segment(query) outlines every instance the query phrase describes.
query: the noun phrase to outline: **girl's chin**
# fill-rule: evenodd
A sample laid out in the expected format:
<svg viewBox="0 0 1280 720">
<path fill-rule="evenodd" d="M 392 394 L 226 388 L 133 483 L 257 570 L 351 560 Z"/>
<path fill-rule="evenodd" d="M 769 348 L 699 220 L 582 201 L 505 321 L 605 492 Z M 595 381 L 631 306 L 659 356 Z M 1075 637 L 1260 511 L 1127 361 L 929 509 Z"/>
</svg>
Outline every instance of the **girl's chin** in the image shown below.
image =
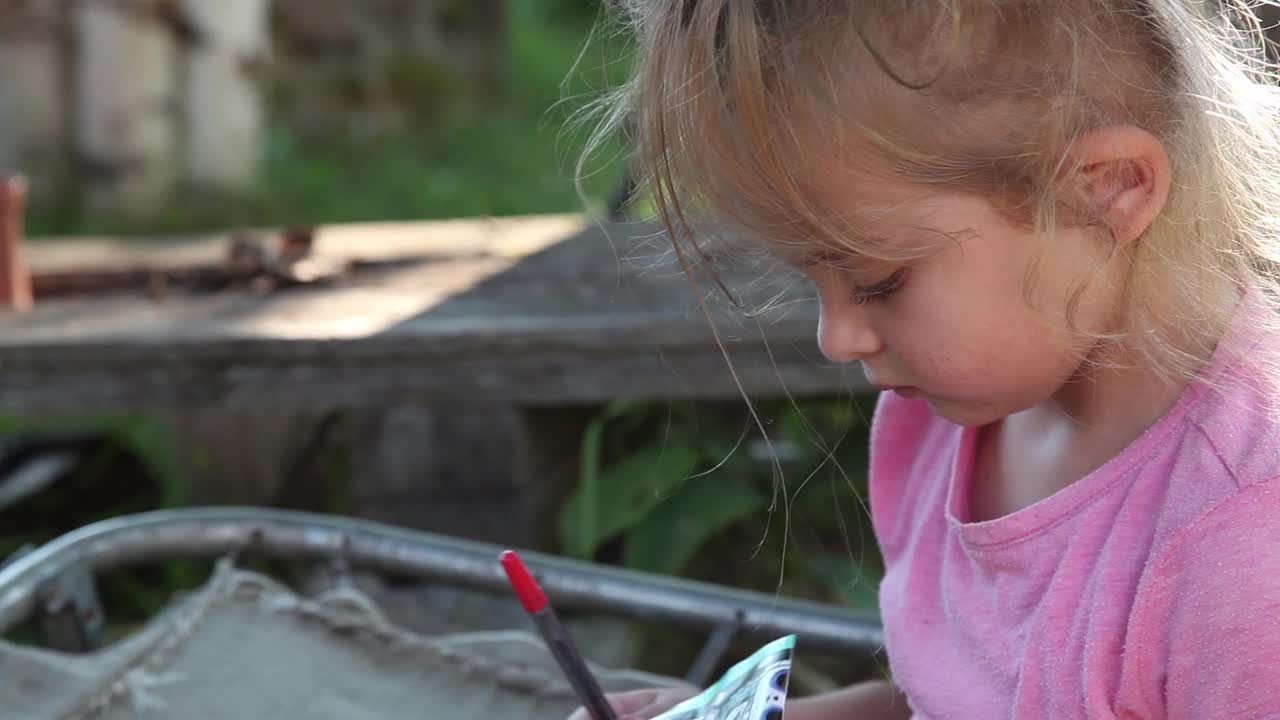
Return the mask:
<svg viewBox="0 0 1280 720">
<path fill-rule="evenodd" d="M 992 424 L 1006 417 L 1008 413 L 1000 412 L 990 405 L 974 402 L 956 401 L 921 395 L 930 406 L 934 414 L 954 424 L 969 427 L 980 427 Z"/>
</svg>

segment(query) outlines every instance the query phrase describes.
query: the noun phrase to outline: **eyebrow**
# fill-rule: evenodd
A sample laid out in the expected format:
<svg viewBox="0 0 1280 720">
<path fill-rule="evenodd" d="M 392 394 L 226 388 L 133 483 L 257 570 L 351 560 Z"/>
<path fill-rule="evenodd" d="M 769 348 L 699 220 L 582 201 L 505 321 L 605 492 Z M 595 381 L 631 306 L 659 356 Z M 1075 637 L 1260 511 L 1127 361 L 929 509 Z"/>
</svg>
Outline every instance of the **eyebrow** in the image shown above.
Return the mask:
<svg viewBox="0 0 1280 720">
<path fill-rule="evenodd" d="M 872 284 L 865 286 L 854 284 L 854 290 L 860 294 L 869 295 L 876 295 L 887 291 L 897 285 L 906 271 L 905 267 L 900 267 L 881 280 Z"/>
<path fill-rule="evenodd" d="M 798 269 L 806 270 L 819 266 L 827 266 L 850 272 L 865 272 L 872 273 L 879 269 L 889 270 L 898 267 L 899 264 L 879 259 L 859 255 L 850 251 L 843 251 L 825 248 L 797 253 L 791 261 Z"/>
<path fill-rule="evenodd" d="M 857 259 L 860 255 L 848 249 L 830 247 L 817 240 L 813 240 L 806 244 L 812 245 L 807 249 L 790 249 L 786 254 L 791 257 L 789 261 L 801 268 L 805 268 L 820 264 L 826 264 L 845 267 L 853 270 L 848 261 Z M 863 232 L 857 234 L 852 238 L 857 242 L 878 246 L 890 245 L 883 234 L 872 232 Z"/>
<path fill-rule="evenodd" d="M 846 264 L 853 254 L 849 252 L 843 252 L 827 249 L 807 251 L 795 254 L 793 262 L 800 267 L 807 268 L 819 265 L 839 265 Z"/>
</svg>

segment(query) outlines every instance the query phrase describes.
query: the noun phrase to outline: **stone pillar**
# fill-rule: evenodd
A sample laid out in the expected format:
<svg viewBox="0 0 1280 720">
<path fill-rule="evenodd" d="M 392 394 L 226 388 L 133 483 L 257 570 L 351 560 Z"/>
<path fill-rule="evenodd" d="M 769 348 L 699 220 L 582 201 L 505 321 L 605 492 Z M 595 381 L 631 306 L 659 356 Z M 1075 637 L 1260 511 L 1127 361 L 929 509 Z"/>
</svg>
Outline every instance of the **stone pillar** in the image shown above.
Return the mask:
<svg viewBox="0 0 1280 720">
<path fill-rule="evenodd" d="M 178 61 L 178 37 L 172 25 L 157 11 L 161 5 L 153 0 L 80 1 L 71 4 L 72 49 L 73 145 L 79 175 L 89 205 L 120 211 L 145 211 L 161 201 L 171 189 L 176 177 Z"/>
<path fill-rule="evenodd" d="M 267 68 L 269 3 L 265 0 L 181 0 L 179 7 L 198 38 L 186 54 L 185 75 L 181 94 L 182 120 L 185 136 L 185 175 L 194 184 L 225 190 L 245 190 L 252 184 L 264 125 L 263 90 Z"/>
<path fill-rule="evenodd" d="M 6 8 L 4 21 L 0 23 L 0 171 L 19 171 L 28 179 L 33 194 L 38 197 L 56 194 L 61 190 L 65 177 L 67 117 L 68 113 L 66 78 L 66 17 L 62 0 L 30 0 Z"/>
</svg>

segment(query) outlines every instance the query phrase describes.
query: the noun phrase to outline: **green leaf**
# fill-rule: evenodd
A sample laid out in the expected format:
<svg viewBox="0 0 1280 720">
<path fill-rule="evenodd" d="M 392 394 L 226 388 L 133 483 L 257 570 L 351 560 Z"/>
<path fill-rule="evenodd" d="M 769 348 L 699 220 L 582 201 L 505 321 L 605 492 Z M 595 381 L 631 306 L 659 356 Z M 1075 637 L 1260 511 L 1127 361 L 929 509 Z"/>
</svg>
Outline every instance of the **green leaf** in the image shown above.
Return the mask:
<svg viewBox="0 0 1280 720">
<path fill-rule="evenodd" d="M 158 419 L 147 416 L 132 416 L 119 421 L 112 429 L 124 444 L 132 448 L 147 464 L 148 468 L 160 483 L 161 507 L 178 507 L 185 502 L 185 485 L 180 467 L 174 450 L 175 442 L 168 428 Z"/>
<path fill-rule="evenodd" d="M 630 456 L 607 470 L 601 477 L 601 487 L 608 510 L 602 514 L 605 534 L 610 537 L 635 527 L 692 474 L 698 458 L 696 450 L 688 446 L 668 445 L 664 447 L 646 448 Z"/>
<path fill-rule="evenodd" d="M 865 610 L 878 611 L 878 589 L 883 573 L 878 560 L 870 558 L 859 560 L 843 555 L 831 553 L 823 553 L 806 558 L 804 565 L 810 575 L 840 597 L 852 607 Z"/>
<path fill-rule="evenodd" d="M 585 431 L 580 451 L 580 472 L 579 487 L 562 509 L 560 519 L 560 539 L 562 550 L 568 556 L 590 560 L 599 537 L 599 459 L 606 416 L 602 414 L 590 422 Z"/>
<path fill-rule="evenodd" d="M 582 559 L 591 559 L 600 536 L 599 509 L 601 505 L 599 495 L 600 455 L 602 451 L 604 429 L 610 421 L 631 412 L 635 407 L 633 403 L 616 400 L 606 406 L 586 427 L 580 450 L 580 473 L 578 490 L 562 510 L 560 517 L 560 539 L 562 551 L 568 555 Z"/>
<path fill-rule="evenodd" d="M 646 447 L 596 475 L 584 478 L 583 486 L 569 499 L 562 517 L 569 520 L 562 525 L 562 538 L 566 552 L 576 557 L 589 559 L 593 557 L 599 545 L 639 524 L 671 489 L 679 485 L 692 472 L 698 455 L 693 448 L 682 446 Z"/>
<path fill-rule="evenodd" d="M 717 474 L 690 480 L 674 495 L 660 504 L 627 537 L 623 560 L 628 567 L 672 575 L 679 573 L 704 543 L 723 529 L 767 506 L 769 497 L 746 480 L 736 476 Z"/>
<path fill-rule="evenodd" d="M 780 424 L 781 431 L 780 437 L 806 447 L 812 443 L 814 430 L 811 425 L 812 422 L 806 413 L 806 408 L 792 405 L 785 408 L 783 412 Z"/>
</svg>

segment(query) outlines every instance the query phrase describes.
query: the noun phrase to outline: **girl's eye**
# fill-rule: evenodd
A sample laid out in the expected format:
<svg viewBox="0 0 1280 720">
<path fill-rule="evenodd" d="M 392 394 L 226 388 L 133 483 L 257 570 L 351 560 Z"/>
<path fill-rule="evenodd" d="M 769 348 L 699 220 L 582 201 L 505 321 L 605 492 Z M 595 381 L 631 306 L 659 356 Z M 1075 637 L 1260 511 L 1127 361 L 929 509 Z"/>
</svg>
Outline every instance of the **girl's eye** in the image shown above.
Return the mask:
<svg viewBox="0 0 1280 720">
<path fill-rule="evenodd" d="M 885 300 L 894 293 L 902 288 L 905 283 L 907 275 L 906 268 L 901 268 L 893 273 L 884 280 L 869 286 L 855 286 L 852 290 L 850 299 L 854 305 L 864 305 Z"/>
</svg>

